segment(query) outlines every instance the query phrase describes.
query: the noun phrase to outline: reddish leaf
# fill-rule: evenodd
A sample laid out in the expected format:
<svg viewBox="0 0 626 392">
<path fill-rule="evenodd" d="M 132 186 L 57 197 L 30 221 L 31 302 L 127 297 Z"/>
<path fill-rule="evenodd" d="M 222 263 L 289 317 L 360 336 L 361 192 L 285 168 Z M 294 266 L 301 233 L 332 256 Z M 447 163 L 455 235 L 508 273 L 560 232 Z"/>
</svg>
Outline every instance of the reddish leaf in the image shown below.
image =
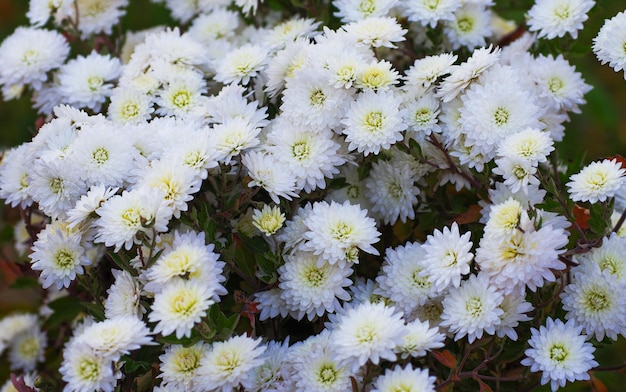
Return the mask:
<svg viewBox="0 0 626 392">
<path fill-rule="evenodd" d="M 591 377 L 589 381 L 591 388 L 593 392 L 608 392 L 608 389 L 604 383 L 599 379 L 594 376 L 593 373 L 590 373 Z"/>
<path fill-rule="evenodd" d="M 460 214 L 454 219 L 457 224 L 466 224 L 475 222 L 479 220 L 481 216 L 481 206 L 477 204 L 472 204 L 466 212 Z"/>
<path fill-rule="evenodd" d="M 589 226 L 588 222 L 590 218 L 590 213 L 589 209 L 585 208 L 582 207 L 577 204 L 574 205 L 573 213 L 575 218 L 576 218 L 576 222 L 580 228 L 584 230 L 589 228 Z"/>
<path fill-rule="evenodd" d="M 621 164 L 622 168 L 626 169 L 626 158 L 618 154 L 611 156 L 604 159 L 611 160 L 616 160 L 618 164 L 619 163 Z"/>
<path fill-rule="evenodd" d="M 492 388 L 487 384 L 481 380 L 479 379 L 478 378 L 479 388 L 480 388 L 479 391 L 482 392 L 493 392 Z"/>
<path fill-rule="evenodd" d="M 447 350 L 443 350 L 445 351 L 432 351 L 431 353 L 437 361 L 441 363 L 445 366 L 451 369 L 456 369 L 457 365 L 457 361 L 453 354 L 449 351 Z"/>
</svg>

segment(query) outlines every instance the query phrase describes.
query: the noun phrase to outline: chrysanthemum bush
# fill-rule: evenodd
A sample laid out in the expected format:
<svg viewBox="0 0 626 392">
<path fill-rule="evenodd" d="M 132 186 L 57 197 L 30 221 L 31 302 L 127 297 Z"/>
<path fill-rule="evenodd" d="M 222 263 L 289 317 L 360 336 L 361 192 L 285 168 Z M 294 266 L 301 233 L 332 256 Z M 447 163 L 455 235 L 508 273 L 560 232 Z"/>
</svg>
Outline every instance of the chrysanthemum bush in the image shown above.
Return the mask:
<svg viewBox="0 0 626 392">
<path fill-rule="evenodd" d="M 0 168 L 0 197 L 23 218 L 14 229 L 19 283 L 36 282 L 44 298 L 39 312 L 15 312 L 0 319 L 0 352 L 13 373 L 2 390 L 129 391 L 505 391 L 530 390 L 549 382 L 552 391 L 616 364 L 600 364 L 594 349 L 626 335 L 625 160 L 618 156 L 583 162 L 556 154 L 574 113 L 580 113 L 591 87 L 568 60 L 568 51 L 595 5 L 593 0 L 540 0 L 528 3 L 524 22 L 502 20 L 491 1 L 357 0 L 313 1 L 235 0 L 161 1 L 178 25 L 129 32 L 118 27 L 129 1 L 30 0 L 29 25 L 20 27 L 0 44 L 0 84 L 5 101 L 28 95 L 43 120 L 31 141 L 5 151 Z M 588 51 L 618 72 L 626 68 L 625 12 L 605 22 Z"/>
</svg>

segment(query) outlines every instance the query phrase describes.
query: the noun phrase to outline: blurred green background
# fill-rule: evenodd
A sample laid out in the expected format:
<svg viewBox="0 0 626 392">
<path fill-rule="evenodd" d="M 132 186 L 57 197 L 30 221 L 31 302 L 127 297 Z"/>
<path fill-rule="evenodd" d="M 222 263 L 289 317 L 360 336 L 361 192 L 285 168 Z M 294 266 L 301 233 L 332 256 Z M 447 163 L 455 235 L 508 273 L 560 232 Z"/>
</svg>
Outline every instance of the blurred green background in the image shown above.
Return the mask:
<svg viewBox="0 0 626 392">
<path fill-rule="evenodd" d="M 573 114 L 567 126 L 565 139 L 558 147 L 561 157 L 569 157 L 576 160 L 584 153 L 586 161 L 617 154 L 626 155 L 626 83 L 623 72 L 616 73 L 606 65 L 602 66 L 591 52 L 587 52 L 574 56 L 566 56 L 594 89 L 586 95 L 587 104 L 581 107 L 582 114 Z M 30 107 L 30 98 L 26 96 L 18 100 L 5 102 L 0 99 L 0 150 L 30 140 L 35 131 L 36 112 Z M 128 11 L 122 22 L 124 29 L 137 30 L 161 24 L 171 24 L 172 20 L 163 6 L 154 4 L 147 0 L 130 0 Z M 577 46 L 589 47 L 604 21 L 626 8 L 626 1 L 599 1 L 589 14 L 589 19 L 576 42 Z M 15 309 L 29 309 L 35 311 L 40 299 L 38 291 L 11 289 L 7 288 L 6 271 L 0 271 L 0 317 Z M 0 0 L 0 42 L 17 27 L 28 23 L 25 15 L 28 8 L 28 0 Z M 626 374 L 622 371 L 597 372 L 595 375 L 606 383 L 608 389 L 593 387 L 588 383 L 569 384 L 563 391 L 625 391 Z M 495 11 L 506 18 L 521 22 L 525 12 L 532 4 L 533 0 L 496 0 Z M 602 365 L 621 364 L 626 358 L 626 344 L 622 338 L 617 344 L 598 348 L 598 356 Z M 11 234 L 9 226 L 5 226 L 0 234 L 2 250 L 0 262 L 11 260 L 10 242 Z M 0 206 L 0 220 L 14 221 L 19 218 L 14 211 Z M 4 379 L 8 370 L 0 368 L 0 380 Z M 550 391 L 549 387 L 545 386 L 537 390 Z M 1 368 L 7 363 L 0 361 Z"/>
</svg>

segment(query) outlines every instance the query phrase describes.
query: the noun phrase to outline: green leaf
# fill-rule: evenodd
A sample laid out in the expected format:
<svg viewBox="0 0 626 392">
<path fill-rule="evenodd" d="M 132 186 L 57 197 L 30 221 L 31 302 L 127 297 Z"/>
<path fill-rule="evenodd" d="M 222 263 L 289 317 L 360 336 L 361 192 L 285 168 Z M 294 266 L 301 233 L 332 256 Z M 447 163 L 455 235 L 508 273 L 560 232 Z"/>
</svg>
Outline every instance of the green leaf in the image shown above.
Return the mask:
<svg viewBox="0 0 626 392">
<path fill-rule="evenodd" d="M 123 368 L 126 375 L 134 373 L 143 374 L 151 369 L 151 363 L 143 361 L 138 361 L 131 358 L 127 356 L 123 356 L 121 359 L 122 362 L 124 362 Z"/>
<path fill-rule="evenodd" d="M 105 313 L 104 308 L 102 304 L 90 302 L 80 302 L 80 305 L 84 307 L 90 315 L 96 319 L 96 321 L 101 321 L 105 320 Z"/>
<path fill-rule="evenodd" d="M 15 289 L 23 289 L 36 288 L 40 287 L 40 285 L 37 279 L 33 277 L 27 276 L 20 276 L 16 278 L 16 280 L 11 284 L 10 288 Z"/>
<path fill-rule="evenodd" d="M 84 308 L 81 304 L 79 298 L 70 295 L 61 297 L 49 303 L 48 305 L 52 310 L 53 312 L 43 325 L 48 329 L 56 327 L 64 323 L 71 323 Z"/>
<path fill-rule="evenodd" d="M 610 222 L 607 221 L 606 216 L 606 205 L 603 203 L 595 203 L 590 205 L 590 217 L 588 221 L 589 226 L 591 231 L 595 234 L 599 236 L 604 236 L 610 227 Z"/>
</svg>

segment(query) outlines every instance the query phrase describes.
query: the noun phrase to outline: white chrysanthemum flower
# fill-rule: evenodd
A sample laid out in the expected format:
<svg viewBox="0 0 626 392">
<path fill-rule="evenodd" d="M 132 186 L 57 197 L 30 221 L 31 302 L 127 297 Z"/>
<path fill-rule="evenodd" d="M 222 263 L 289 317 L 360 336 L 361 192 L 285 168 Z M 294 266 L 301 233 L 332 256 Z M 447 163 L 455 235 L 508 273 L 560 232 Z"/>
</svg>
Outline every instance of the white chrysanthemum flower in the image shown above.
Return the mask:
<svg viewBox="0 0 626 392">
<path fill-rule="evenodd" d="M 555 271 L 565 269 L 565 264 L 559 260 L 559 255 L 563 252 L 568 240 L 568 232 L 562 228 L 544 224 L 539 230 L 535 230 L 531 224 L 519 226 L 523 230 L 513 229 L 510 234 L 499 237 L 482 236 L 475 259 L 483 274 L 490 276 L 490 285 L 501 290 L 506 294 L 516 291 L 523 292 L 526 286 L 534 291 L 548 281 L 555 281 Z"/>
<path fill-rule="evenodd" d="M 568 320 L 573 319 L 578 326 L 582 326 L 585 335 L 594 336 L 600 342 L 606 336 L 613 340 L 617 340 L 619 334 L 626 335 L 626 299 L 621 294 L 625 287 L 623 282 L 619 282 L 616 276 L 607 271 L 601 271 L 597 264 L 584 264 L 573 269 L 573 279 L 566 287 L 560 296 L 563 304 L 563 310 L 568 311 L 564 318 Z"/>
<path fill-rule="evenodd" d="M 551 56 L 541 56 L 537 58 L 529 69 L 542 94 L 555 104 L 557 108 L 576 113 L 580 113 L 579 105 L 585 104 L 586 102 L 583 96 L 593 88 L 584 82 L 581 76 L 569 62 L 560 55 L 556 59 Z"/>
<path fill-rule="evenodd" d="M 438 78 L 449 73 L 451 69 L 451 67 L 457 59 L 457 55 L 450 53 L 444 53 L 440 54 L 427 56 L 423 58 L 415 60 L 414 64 L 405 72 L 405 89 L 409 89 L 412 87 L 418 87 L 424 89 L 426 89 L 436 82 Z"/>
<path fill-rule="evenodd" d="M 67 383 L 64 389 L 75 391 L 92 391 L 99 390 L 105 392 L 113 392 L 117 383 L 117 378 L 121 377 L 121 373 L 114 371 L 112 361 L 108 358 L 94 352 L 84 345 L 71 341 L 66 346 L 63 352 L 63 362 L 59 370 L 63 380 Z"/>
<path fill-rule="evenodd" d="M 502 338 L 505 336 L 514 341 L 515 341 L 519 338 L 515 329 L 520 324 L 518 323 L 532 320 L 532 318 L 526 314 L 534 309 L 530 303 L 525 301 L 525 295 L 518 293 L 512 293 L 504 296 L 504 299 L 500 306 L 504 313 L 500 317 L 501 321 L 496 327 L 496 336 Z"/>
<path fill-rule="evenodd" d="M 523 130 L 507 137 L 500 142 L 497 152 L 498 156 L 523 159 L 531 162 L 533 166 L 547 161 L 548 156 L 554 149 L 554 142 L 548 133 L 535 128 L 527 128 Z"/>
<path fill-rule="evenodd" d="M 425 254 L 422 245 L 416 242 L 409 242 L 394 248 L 388 248 L 385 253 L 384 262 L 376 280 L 379 286 L 376 290 L 376 293 L 390 299 L 399 308 L 403 309 L 405 313 L 410 313 L 416 306 L 423 305 L 434 293 L 432 283 L 428 276 L 421 276 L 420 273 L 425 269 L 423 261 Z"/>
<path fill-rule="evenodd" d="M 247 86 L 251 78 L 255 77 L 265 66 L 267 59 L 267 50 L 259 45 L 247 44 L 229 52 L 223 59 L 217 60 L 215 66 L 216 74 L 215 79 L 225 84 L 232 83 L 240 83 Z"/>
<path fill-rule="evenodd" d="M 396 48 L 395 42 L 400 42 L 405 40 L 404 36 L 408 31 L 402 28 L 395 18 L 391 17 L 370 17 L 365 19 L 342 26 L 349 34 L 354 35 L 359 43 L 376 48 L 382 46 L 390 48 Z"/>
<path fill-rule="evenodd" d="M 536 99 L 526 88 L 516 69 L 506 66 L 498 66 L 490 69 L 484 76 L 484 84 L 475 84 L 461 97 L 463 105 L 459 110 L 461 117 L 459 121 L 463 128 L 463 133 L 466 137 L 465 144 L 477 148 L 484 157 L 485 162 L 495 158 L 497 145 L 504 138 L 529 127 L 540 128 L 539 118 L 542 112 L 541 108 L 535 104 Z"/>
<path fill-rule="evenodd" d="M 187 32 L 192 37 L 208 46 L 213 41 L 224 38 L 229 39 L 234 35 L 240 23 L 240 18 L 237 12 L 220 7 L 217 7 L 209 13 L 203 13 L 194 18 Z"/>
<path fill-rule="evenodd" d="M 31 25 L 36 27 L 40 27 L 46 24 L 46 22 L 50 19 L 51 15 L 57 25 L 61 25 L 63 19 L 68 16 L 72 16 L 74 11 L 73 6 L 74 2 L 71 0 L 31 0 L 29 3 L 29 8 L 26 14 Z"/>
<path fill-rule="evenodd" d="M 135 189 L 144 188 L 147 190 L 157 190 L 162 196 L 167 206 L 171 208 L 174 218 L 180 218 L 180 213 L 188 210 L 187 203 L 193 199 L 193 194 L 199 191 L 201 184 L 201 180 L 195 175 L 195 171 L 188 166 L 183 165 L 179 165 L 167 159 L 152 161 L 146 169 L 141 170 L 141 176 L 135 185 Z"/>
<path fill-rule="evenodd" d="M 82 243 L 82 236 L 80 232 L 72 232 L 60 226 L 60 224 L 49 224 L 45 229 L 38 234 L 38 237 L 33 246 L 33 251 L 30 255 L 33 270 L 42 271 L 40 276 L 43 288 L 48 288 L 54 284 L 57 288 L 68 287 L 78 274 L 84 274 L 84 266 L 90 265 L 91 261 L 88 257 Z"/>
<path fill-rule="evenodd" d="M 125 191 L 120 195 L 113 196 L 103 204 L 96 213 L 101 217 L 94 222 L 97 231 L 94 241 L 98 243 L 103 243 L 107 246 L 114 246 L 117 252 L 123 247 L 128 250 L 136 243 L 141 243 L 138 234 L 151 236 L 153 230 L 157 232 L 166 232 L 168 223 L 172 216 L 172 209 L 167 204 L 161 192 L 144 188 L 138 188 L 131 191 Z"/>
<path fill-rule="evenodd" d="M 139 90 L 129 87 L 119 87 L 111 91 L 110 103 L 108 109 L 108 117 L 115 123 L 123 124 L 128 123 L 132 124 L 141 123 L 149 120 L 154 110 L 152 97 Z"/>
<path fill-rule="evenodd" d="M 408 127 L 402 120 L 399 109 L 402 98 L 389 91 L 382 91 L 376 92 L 367 89 L 351 105 L 342 122 L 345 127 L 342 132 L 346 137 L 349 150 L 355 150 L 366 155 L 372 153 L 377 155 L 381 149 L 388 149 L 393 144 L 403 139 L 403 131 Z"/>
<path fill-rule="evenodd" d="M 454 50 L 464 47 L 471 49 L 485 45 L 486 38 L 492 36 L 492 17 L 490 9 L 485 7 L 484 5 L 465 2 L 460 8 L 454 11 L 453 20 L 446 21 L 444 30 Z"/>
<path fill-rule="evenodd" d="M 113 361 L 118 361 L 123 354 L 128 354 L 132 351 L 139 349 L 141 346 L 153 344 L 152 337 L 150 337 L 150 331 L 144 322 L 133 316 L 126 316 L 106 320 L 89 325 L 79 335 L 74 337 L 74 343 L 83 345 L 91 350 L 95 354 L 109 359 Z"/>
<path fill-rule="evenodd" d="M 382 91 L 391 89 L 391 87 L 397 84 L 399 80 L 399 73 L 394 69 L 392 64 L 385 60 L 378 61 L 374 60 L 369 64 L 363 64 L 360 68 L 358 74 L 356 75 L 355 86 L 367 90 Z"/>
<path fill-rule="evenodd" d="M 197 233 L 192 231 L 184 233 L 175 230 L 173 242 L 165 247 L 163 252 L 154 264 L 146 271 L 145 276 L 148 281 L 144 288 L 148 292 L 159 293 L 166 283 L 178 279 L 192 280 L 204 285 L 215 303 L 219 301 L 219 296 L 226 294 L 226 289 L 220 284 L 226 280 L 222 273 L 225 263 L 219 260 L 219 254 L 215 253 L 213 244 L 205 244 L 205 236 L 204 232 Z"/>
<path fill-rule="evenodd" d="M 297 70 L 308 64 L 308 59 L 309 49 L 311 45 L 309 40 L 302 38 L 294 41 L 286 43 L 285 47 L 277 52 L 272 58 L 264 72 L 265 77 L 267 78 L 265 91 L 270 97 L 274 97 L 282 90 L 285 85 L 286 80 L 294 77 Z"/>
<path fill-rule="evenodd" d="M 440 332 L 438 327 L 429 328 L 429 320 L 423 321 L 417 319 L 405 325 L 408 332 L 404 337 L 402 343 L 396 347 L 396 351 L 400 354 L 402 359 L 406 359 L 410 357 L 417 358 L 425 356 L 427 352 L 433 349 L 443 347 L 446 336 Z"/>
<path fill-rule="evenodd" d="M 495 334 L 495 329 L 501 322 L 501 317 L 504 312 L 500 307 L 504 298 L 502 293 L 489 283 L 489 277 L 482 273 L 478 275 L 472 275 L 458 287 L 451 289 L 443 300 L 442 326 L 448 327 L 455 335 L 454 339 L 458 340 L 466 336 L 470 344 L 477 339 L 481 339 L 484 333 L 491 335 Z"/>
<path fill-rule="evenodd" d="M 293 77 L 287 80 L 280 108 L 283 116 L 296 124 L 301 124 L 314 131 L 321 131 L 339 127 L 341 119 L 351 100 L 351 91 L 343 88 L 336 88 L 331 85 L 325 72 L 309 68 L 301 68 Z"/>
<path fill-rule="evenodd" d="M 178 339 L 184 336 L 189 337 L 193 328 L 195 323 L 199 322 L 206 314 L 207 309 L 215 302 L 212 298 L 212 294 L 209 287 L 202 282 L 195 280 L 174 279 L 166 283 L 160 292 L 155 295 L 151 311 L 148 318 L 150 322 L 157 322 L 153 332 L 169 335 L 175 332 Z"/>
<path fill-rule="evenodd" d="M 202 359 L 204 358 L 209 347 L 206 343 L 200 342 L 190 346 L 186 347 L 182 345 L 172 345 L 165 348 L 165 352 L 159 356 L 161 373 L 158 377 L 162 379 L 162 385 L 166 386 L 174 390 L 181 390 L 190 391 L 197 387 L 196 377 L 201 364 Z"/>
<path fill-rule="evenodd" d="M 464 3 L 460 0 L 443 0 L 439 1 L 421 0 L 405 0 L 403 3 L 404 13 L 407 17 L 409 21 L 418 22 L 423 26 L 429 26 L 432 28 L 436 27 L 437 23 L 441 21 L 453 20 L 455 11 Z"/>
<path fill-rule="evenodd" d="M 81 37 L 86 38 L 93 34 L 104 33 L 108 35 L 112 34 L 112 27 L 118 23 L 121 18 L 126 12 L 125 8 L 128 4 L 129 0 L 75 0 L 78 16 L 74 15 L 72 17 L 75 23 L 78 23 L 78 28 L 81 32 Z"/>
<path fill-rule="evenodd" d="M 378 242 L 380 234 L 376 229 L 375 220 L 367 216 L 367 211 L 362 209 L 357 205 L 353 205 L 348 202 L 341 204 L 333 202 L 329 203 L 324 201 L 315 203 L 312 210 L 307 216 L 304 223 L 308 230 L 302 234 L 306 241 L 301 246 L 302 250 L 312 251 L 315 255 L 319 255 L 331 264 L 338 263 L 349 263 L 358 262 L 358 249 L 370 254 L 378 255 L 379 253 L 371 244 Z"/>
<path fill-rule="evenodd" d="M 392 392 L 396 391 L 427 392 L 435 392 L 436 377 L 429 375 L 428 369 L 414 369 L 410 363 L 403 368 L 397 365 L 392 369 L 386 369 L 384 374 L 376 378 L 371 392 Z"/>
<path fill-rule="evenodd" d="M 167 116 L 176 116 L 183 117 L 191 115 L 196 116 L 200 116 L 204 115 L 207 98 L 201 94 L 206 93 L 206 83 L 200 74 L 195 72 L 184 72 L 186 73 L 175 75 L 168 79 L 166 84 L 160 92 L 155 101 L 158 106 L 156 110 L 156 114 Z"/>
<path fill-rule="evenodd" d="M 261 357 L 263 363 L 255 367 L 249 371 L 250 376 L 246 378 L 244 387 L 250 391 L 261 391 L 276 392 L 281 391 L 279 385 L 289 379 L 290 374 L 288 369 L 287 358 L 291 350 L 289 346 L 289 336 L 283 342 L 269 341 L 266 349 Z"/>
<path fill-rule="evenodd" d="M 486 48 L 475 49 L 471 57 L 465 62 L 459 65 L 453 65 L 449 67 L 450 75 L 443 80 L 437 91 L 437 96 L 442 98 L 442 102 L 450 102 L 468 87 L 472 81 L 476 80 L 480 75 L 499 60 L 501 48 L 490 46 Z"/>
<path fill-rule="evenodd" d="M 266 190 L 275 204 L 280 204 L 279 196 L 291 201 L 293 197 L 297 197 L 295 179 L 293 175 L 286 165 L 277 160 L 272 154 L 268 154 L 253 151 L 243 155 L 241 160 L 252 180 L 248 183 L 248 187 L 259 186 Z"/>
<path fill-rule="evenodd" d="M 589 370 L 598 365 L 593 356 L 595 349 L 591 343 L 587 342 L 587 336 L 581 334 L 582 326 L 574 324 L 574 320 L 569 320 L 564 324 L 561 320 L 548 317 L 546 321 L 546 325 L 539 328 L 531 328 L 532 336 L 528 342 L 531 347 L 525 351 L 526 357 L 520 363 L 525 366 L 530 366 L 530 371 L 534 372 L 541 371 L 541 385 L 550 382 L 552 392 L 556 391 L 560 387 L 564 387 L 567 381 L 586 380 L 590 379 Z"/>
<path fill-rule="evenodd" d="M 294 372 L 292 377 L 296 379 L 295 383 L 298 390 L 304 390 L 324 392 L 342 392 L 351 389 L 351 377 L 353 375 L 349 368 L 349 361 L 345 361 L 338 359 L 334 352 L 331 339 L 331 334 L 327 332 L 322 332 L 322 334 L 312 337 L 290 354 L 298 356 L 293 366 Z"/>
<path fill-rule="evenodd" d="M 529 192 L 529 186 L 537 186 L 541 183 L 535 175 L 537 171 L 537 167 L 533 165 L 531 161 L 525 159 L 506 156 L 495 160 L 496 166 L 492 172 L 503 177 L 505 185 L 510 188 L 511 192 L 516 193 L 520 192 L 527 193 Z"/>
<path fill-rule="evenodd" d="M 505 238 L 515 233 L 518 228 L 526 226 L 529 219 L 528 214 L 524 208 L 523 203 L 511 196 L 503 202 L 496 203 L 490 206 L 489 218 L 485 225 L 484 232 L 484 237 L 496 237 Z"/>
<path fill-rule="evenodd" d="M 334 133 L 330 131 L 316 132 L 294 125 L 290 120 L 280 120 L 275 121 L 267 137 L 267 150 L 290 170 L 296 179 L 296 187 L 310 193 L 317 188 L 326 189 L 326 178 L 330 178 L 339 173 L 339 167 L 345 163 L 346 159 L 340 150 L 341 145 L 333 139 Z"/>
<path fill-rule="evenodd" d="M 620 283 L 626 283 L 626 259 L 623 254 L 626 254 L 626 238 L 619 237 L 616 233 L 612 233 L 608 238 L 604 238 L 601 246 L 597 248 L 593 248 L 590 252 L 584 254 L 582 263 L 587 263 L 587 262 L 598 265 L 602 272 L 607 272 L 615 276 Z"/>
<path fill-rule="evenodd" d="M 606 20 L 597 35 L 593 40 L 593 50 L 599 61 L 603 64 L 607 63 L 613 68 L 616 73 L 626 68 L 626 50 L 623 49 L 626 44 L 626 32 L 622 27 L 626 21 L 626 11 L 622 11 L 610 19 Z M 623 76 L 626 80 L 626 71 Z"/>
<path fill-rule="evenodd" d="M 203 179 L 207 179 L 209 170 L 218 166 L 217 160 L 219 155 L 215 141 L 210 130 L 206 127 L 198 129 L 193 126 L 178 129 L 179 135 L 183 138 L 165 152 L 163 159 L 172 163 L 188 167 L 194 171 L 196 178 Z"/>
<path fill-rule="evenodd" d="M 610 160 L 606 159 L 599 162 L 592 162 L 584 168 L 578 173 L 571 176 L 570 181 L 566 184 L 570 196 L 573 201 L 580 201 L 593 203 L 600 202 L 604 202 L 615 195 L 615 193 L 626 181 L 625 175 L 626 171 L 616 159 Z"/>
<path fill-rule="evenodd" d="M 243 151 L 252 148 L 260 143 L 258 136 L 261 130 L 250 123 L 247 119 L 241 118 L 233 118 L 226 121 L 222 124 L 215 125 L 212 132 L 212 136 L 215 141 L 215 145 L 221 161 L 228 164 L 232 158 L 238 155 Z"/>
<path fill-rule="evenodd" d="M 264 46 L 268 47 L 275 51 L 276 50 L 283 49 L 288 43 L 297 41 L 302 38 L 308 38 L 316 33 L 313 33 L 321 23 L 309 18 L 291 17 L 291 18 L 277 24 L 265 34 L 262 41 Z"/>
<path fill-rule="evenodd" d="M 615 210 L 614 210 L 611 216 L 611 228 L 615 229 L 620 220 L 621 216 L 624 212 L 619 212 Z M 616 232 L 617 235 L 621 237 L 626 237 L 626 226 L 622 223 L 618 230 Z"/>
<path fill-rule="evenodd" d="M 398 219 L 404 223 L 407 219 L 415 219 L 415 213 L 414 209 L 418 201 L 417 196 L 421 192 L 415 184 L 417 177 L 410 162 L 398 162 L 397 160 L 385 161 L 381 160 L 372 164 L 372 168 L 368 176 L 365 180 L 365 196 L 369 199 L 372 204 L 372 212 L 383 219 L 383 223 L 392 225 L 396 223 Z"/>
<path fill-rule="evenodd" d="M 443 292 L 447 287 L 451 286 L 457 288 L 461 283 L 461 279 L 463 275 L 467 275 L 470 271 L 470 264 L 474 256 L 471 250 L 473 244 L 470 240 L 471 233 L 469 231 L 461 235 L 457 224 L 455 221 L 450 228 L 444 226 L 443 231 L 435 230 L 432 235 L 428 236 L 426 241 L 423 246 L 425 253 L 425 258 L 423 262 L 424 268 L 421 276 L 429 276 L 432 282 L 434 291 Z"/>
<path fill-rule="evenodd" d="M 91 109 L 96 112 L 100 111 L 101 106 L 111 94 L 112 84 L 121 74 L 121 63 L 118 58 L 113 58 L 108 55 L 101 55 L 93 50 L 89 56 L 79 56 L 75 59 L 69 61 L 60 68 L 57 74 L 58 91 L 62 96 L 63 102 L 76 107 L 82 107 Z"/>
<path fill-rule="evenodd" d="M 346 265 L 330 264 L 320 261 L 320 257 L 308 252 L 297 252 L 292 255 L 284 255 L 285 263 L 278 269 L 279 281 L 279 286 L 282 291 L 281 295 L 293 317 L 300 321 L 306 314 L 309 321 L 322 316 L 327 312 L 335 312 L 340 306 L 339 299 L 346 301 L 350 300 L 350 295 L 344 288 L 351 285 L 352 281 L 348 278 L 354 271 Z"/>
<path fill-rule="evenodd" d="M 36 329 L 38 324 L 38 318 L 36 314 L 22 313 L 15 313 L 6 316 L 0 319 L 0 355 L 2 354 L 9 344 L 12 341 L 20 334 L 30 330 Z"/>
<path fill-rule="evenodd" d="M 226 392 L 234 390 L 241 384 L 247 382 L 251 375 L 250 371 L 263 363 L 262 355 L 266 348 L 261 342 L 260 338 L 256 340 L 246 336 L 243 335 L 239 336 L 235 336 L 225 341 L 213 343 L 210 349 L 205 355 L 197 372 L 196 380 L 199 386 L 201 391 L 217 391 Z"/>
<path fill-rule="evenodd" d="M 34 162 L 30 168 L 29 177 L 29 192 L 32 198 L 38 205 L 39 209 L 52 218 L 65 218 L 67 213 L 87 190 L 86 184 L 81 179 L 81 168 L 73 162 L 66 159 L 56 159 L 45 161 L 40 159 Z"/>
<path fill-rule="evenodd" d="M 105 316 L 109 319 L 120 317 L 128 317 L 130 316 L 139 317 L 146 311 L 140 303 L 141 293 L 141 288 L 138 281 L 128 271 L 113 269 L 112 272 L 114 278 L 114 282 L 107 290 L 108 295 L 104 303 L 104 308 Z"/>
<path fill-rule="evenodd" d="M 362 20 L 369 17 L 385 17 L 398 2 L 398 0 L 334 0 L 332 5 L 339 10 L 333 14 L 340 18 L 343 23 L 347 23 Z"/>
<path fill-rule="evenodd" d="M 556 37 L 562 37 L 568 33 L 575 40 L 578 35 L 578 30 L 583 29 L 583 22 L 588 19 L 587 13 L 595 4 L 595 0 L 536 0 L 535 5 L 528 11 L 527 18 L 530 32 L 539 31 L 538 38 L 546 37 L 548 39 L 552 39 Z"/>
<path fill-rule="evenodd" d="M 283 214 L 278 206 L 274 206 L 270 207 L 269 205 L 265 204 L 261 210 L 255 209 L 253 213 L 252 224 L 263 233 L 267 236 L 273 235 L 282 227 L 285 220 L 285 215 Z"/>
<path fill-rule="evenodd" d="M 303 235 L 308 229 L 304 222 L 312 210 L 312 203 L 308 203 L 303 207 L 299 207 L 291 219 L 287 221 L 285 226 L 277 236 L 277 240 L 284 243 L 285 249 L 288 250 L 295 251 L 305 241 Z"/>
<path fill-rule="evenodd" d="M 217 123 L 227 123 L 232 120 L 245 120 L 254 128 L 266 126 L 269 122 L 268 118 L 267 108 L 260 105 L 256 100 L 249 101 L 249 94 L 244 87 L 236 84 L 231 84 L 223 87 L 217 95 L 209 98 L 204 116 L 209 118 L 210 122 Z"/>
<path fill-rule="evenodd" d="M 277 317 L 279 315 L 284 318 L 289 314 L 289 311 L 285 301 L 281 296 L 282 290 L 278 288 L 274 288 L 272 289 L 260 292 L 254 294 L 254 299 L 258 304 L 257 306 L 259 310 L 259 320 L 263 321 L 268 319 Z"/>
<path fill-rule="evenodd" d="M 403 118 L 408 127 L 409 134 L 417 141 L 424 141 L 432 132 L 441 133 L 441 127 L 438 122 L 440 100 L 431 93 L 428 93 L 416 99 L 410 99 L 404 102 L 401 112 Z"/>
<path fill-rule="evenodd" d="M 13 207 L 20 206 L 24 208 L 32 204 L 33 201 L 29 192 L 30 174 L 30 166 L 27 164 L 30 160 L 29 154 L 31 143 L 25 143 L 21 145 L 4 152 L 0 164 L 0 198 L 5 200 L 5 203 Z"/>
<path fill-rule="evenodd" d="M 43 83 L 48 79 L 47 72 L 60 66 L 65 60 L 70 50 L 69 46 L 64 37 L 59 32 L 33 28 L 19 27 L 0 44 L 0 85 L 7 86 L 30 84 L 34 90 L 40 89 Z"/>
<path fill-rule="evenodd" d="M 22 332 L 13 338 L 10 343 L 10 349 L 8 355 L 11 370 L 21 370 L 25 372 L 29 372 L 34 371 L 38 363 L 44 362 L 45 358 L 44 354 L 47 346 L 47 335 L 38 328 L 33 328 Z"/>
<path fill-rule="evenodd" d="M 88 222 L 93 218 L 97 218 L 97 211 L 103 203 L 107 201 L 111 197 L 116 194 L 119 188 L 111 188 L 104 185 L 95 185 L 90 188 L 89 191 L 78 200 L 75 205 L 67 214 L 68 218 L 67 217 L 68 228 L 73 229 L 82 225 L 83 223 Z"/>
<path fill-rule="evenodd" d="M 395 347 L 402 345 L 402 340 L 408 332 L 405 328 L 401 312 L 396 312 L 395 307 L 390 307 L 382 303 L 372 303 L 366 302 L 349 309 L 338 317 L 332 330 L 332 338 L 337 359 L 353 360 L 353 371 L 359 368 L 369 361 L 378 366 L 381 359 L 396 361 Z"/>
</svg>

